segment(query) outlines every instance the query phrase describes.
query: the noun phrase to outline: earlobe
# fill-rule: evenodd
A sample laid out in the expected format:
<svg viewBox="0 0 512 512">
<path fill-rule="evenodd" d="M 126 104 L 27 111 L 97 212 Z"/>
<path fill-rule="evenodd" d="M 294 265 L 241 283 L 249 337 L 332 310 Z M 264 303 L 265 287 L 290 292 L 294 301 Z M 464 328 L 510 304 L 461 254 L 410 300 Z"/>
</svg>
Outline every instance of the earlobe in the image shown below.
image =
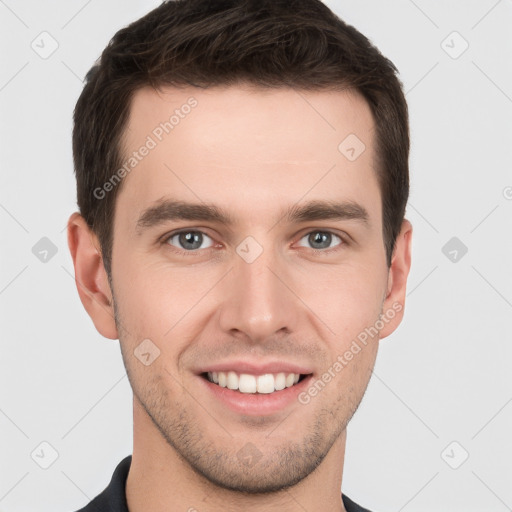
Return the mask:
<svg viewBox="0 0 512 512">
<path fill-rule="evenodd" d="M 99 333 L 108 339 L 118 339 L 118 333 L 115 323 L 112 296 L 97 237 L 91 230 L 84 219 L 78 212 L 74 212 L 68 220 L 67 231 L 68 246 L 72 256 L 75 272 L 75 281 L 81 302 L 92 320 Z"/>
<path fill-rule="evenodd" d="M 393 332 L 398 326 L 402 320 L 404 314 L 406 291 L 407 280 L 410 269 L 411 263 L 412 233 L 413 229 L 411 224 L 408 220 L 404 219 L 400 232 L 396 240 L 395 247 L 391 264 L 389 271 L 387 293 L 383 305 L 383 315 L 388 319 L 380 333 L 380 339 L 384 338 Z"/>
</svg>

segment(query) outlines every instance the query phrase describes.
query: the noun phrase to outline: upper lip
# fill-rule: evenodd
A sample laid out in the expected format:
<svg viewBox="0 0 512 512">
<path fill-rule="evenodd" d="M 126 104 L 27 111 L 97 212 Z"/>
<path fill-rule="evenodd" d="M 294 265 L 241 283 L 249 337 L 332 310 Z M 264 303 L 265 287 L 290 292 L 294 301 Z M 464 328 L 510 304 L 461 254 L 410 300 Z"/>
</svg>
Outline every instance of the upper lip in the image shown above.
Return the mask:
<svg viewBox="0 0 512 512">
<path fill-rule="evenodd" d="M 295 363 L 276 360 L 263 363 L 259 363 L 247 361 L 239 361 L 227 361 L 205 365 L 204 367 L 198 368 L 197 373 L 200 374 L 208 372 L 224 372 L 233 371 L 239 374 L 243 373 L 256 375 L 284 373 L 305 374 L 309 374 L 313 371 L 307 366 Z"/>
</svg>

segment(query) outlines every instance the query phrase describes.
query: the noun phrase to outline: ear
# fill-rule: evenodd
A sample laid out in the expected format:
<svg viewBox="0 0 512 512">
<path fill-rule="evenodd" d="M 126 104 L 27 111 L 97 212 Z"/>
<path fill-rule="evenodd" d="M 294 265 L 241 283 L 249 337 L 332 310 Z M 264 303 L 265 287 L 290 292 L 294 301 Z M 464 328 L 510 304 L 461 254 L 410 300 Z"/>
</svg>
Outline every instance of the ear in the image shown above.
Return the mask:
<svg viewBox="0 0 512 512">
<path fill-rule="evenodd" d="M 387 293 L 383 305 L 383 316 L 388 319 L 384 326 L 380 332 L 380 339 L 384 338 L 393 332 L 401 322 L 404 314 L 406 290 L 407 279 L 411 264 L 412 226 L 408 220 L 404 219 L 400 232 L 396 240 L 391 264 L 388 274 L 388 280 Z"/>
<path fill-rule="evenodd" d="M 81 301 L 99 333 L 108 339 L 118 339 L 118 332 L 115 323 L 112 296 L 100 249 L 100 245 L 96 236 L 89 227 L 84 218 L 76 211 L 70 216 L 67 226 L 67 232 L 68 246 L 72 257 L 75 270 L 75 281 Z"/>
</svg>

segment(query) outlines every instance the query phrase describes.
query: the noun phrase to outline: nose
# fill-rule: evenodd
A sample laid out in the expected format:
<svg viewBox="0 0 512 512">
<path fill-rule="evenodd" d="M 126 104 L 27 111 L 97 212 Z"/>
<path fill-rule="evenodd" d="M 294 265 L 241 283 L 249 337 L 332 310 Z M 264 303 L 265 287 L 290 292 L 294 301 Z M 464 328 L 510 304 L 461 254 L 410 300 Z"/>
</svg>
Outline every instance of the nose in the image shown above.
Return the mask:
<svg viewBox="0 0 512 512">
<path fill-rule="evenodd" d="M 276 251 L 265 249 L 255 260 L 250 262 L 235 254 L 233 267 L 223 284 L 222 297 L 219 314 L 220 328 L 226 333 L 233 335 L 242 333 L 254 343 L 261 343 L 277 335 L 295 333 L 300 313 L 300 301 L 293 292 L 293 281 L 290 270 L 283 258 L 280 258 Z"/>
</svg>

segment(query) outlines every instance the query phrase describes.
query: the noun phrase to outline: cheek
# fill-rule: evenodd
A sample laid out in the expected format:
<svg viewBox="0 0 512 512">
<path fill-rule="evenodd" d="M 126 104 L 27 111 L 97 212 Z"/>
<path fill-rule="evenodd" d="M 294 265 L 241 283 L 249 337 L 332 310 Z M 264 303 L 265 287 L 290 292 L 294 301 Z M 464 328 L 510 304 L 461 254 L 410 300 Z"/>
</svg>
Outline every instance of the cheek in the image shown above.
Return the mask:
<svg viewBox="0 0 512 512">
<path fill-rule="evenodd" d="M 324 398 L 338 404 L 338 411 L 355 410 L 368 384 L 375 362 L 378 349 L 379 333 L 376 325 L 382 310 L 383 295 L 387 276 L 377 269 L 356 267 L 333 270 L 323 279 L 314 280 L 320 285 L 305 301 L 318 315 L 329 328 L 325 333 L 325 349 L 328 353 L 328 363 L 323 369 L 325 379 L 329 381 L 329 389 Z"/>
<path fill-rule="evenodd" d="M 156 278 L 142 262 L 123 260 L 119 258 L 113 266 L 116 272 L 113 276 L 115 297 L 121 321 L 126 328 L 130 344 L 136 344 L 138 339 L 152 338 L 156 333 L 160 333 L 162 328 L 156 330 L 155 320 L 164 321 L 158 308 L 161 303 L 160 298 L 160 292 Z"/>
<path fill-rule="evenodd" d="M 200 327 L 195 321 L 201 308 L 200 300 L 217 280 L 215 272 L 200 271 L 193 268 L 171 268 L 166 262 L 150 263 L 135 260 L 128 264 L 119 273 L 120 277 L 115 287 L 116 294 L 119 294 L 120 310 L 123 322 L 128 330 L 129 344 L 134 346 L 144 339 L 149 338 L 157 345 L 163 355 L 171 350 L 176 355 L 185 349 Z"/>
<path fill-rule="evenodd" d="M 381 312 L 386 284 L 386 273 L 376 265 L 349 264 L 337 266 L 318 268 L 313 272 L 303 274 L 300 278 L 300 296 L 316 315 L 324 321 L 336 335 L 337 339 L 346 341 L 358 335 L 360 331 L 375 323 Z"/>
</svg>

